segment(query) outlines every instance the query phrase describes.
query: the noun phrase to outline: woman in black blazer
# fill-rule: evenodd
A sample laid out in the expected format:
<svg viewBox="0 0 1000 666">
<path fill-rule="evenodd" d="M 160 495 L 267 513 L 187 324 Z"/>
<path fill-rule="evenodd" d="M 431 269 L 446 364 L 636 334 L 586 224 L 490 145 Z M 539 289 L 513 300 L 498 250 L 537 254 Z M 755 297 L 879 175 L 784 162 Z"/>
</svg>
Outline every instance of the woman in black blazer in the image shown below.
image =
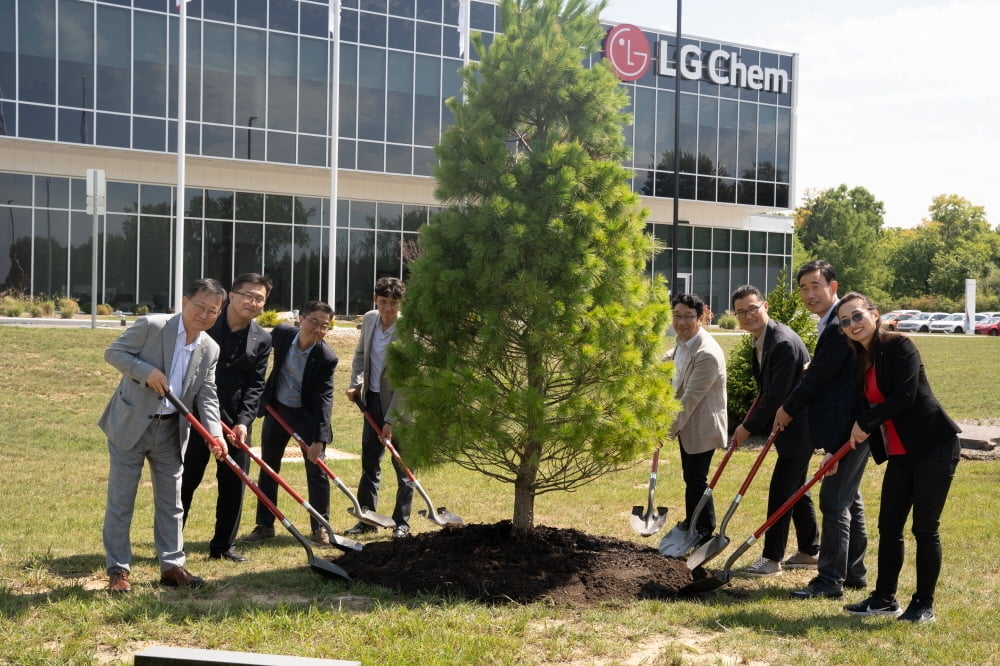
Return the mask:
<svg viewBox="0 0 1000 666">
<path fill-rule="evenodd" d="M 912 507 L 913 513 L 912 531 L 916 540 L 916 591 L 907 609 L 898 619 L 916 622 L 934 621 L 933 596 L 941 567 L 942 553 L 938 529 L 941 515 L 960 455 L 959 428 L 945 412 L 931 391 L 918 350 L 908 337 L 881 329 L 878 311 L 867 297 L 853 291 L 841 299 L 837 312 L 841 328 L 857 351 L 859 413 L 851 434 L 851 442 L 858 443 L 868 439 L 875 463 L 888 462 L 883 482 L 878 525 L 879 533 L 878 576 L 875 589 L 867 600 L 844 607 L 846 611 L 858 615 L 899 615 L 899 605 L 895 598 L 904 552 L 903 529 Z"/>
</svg>

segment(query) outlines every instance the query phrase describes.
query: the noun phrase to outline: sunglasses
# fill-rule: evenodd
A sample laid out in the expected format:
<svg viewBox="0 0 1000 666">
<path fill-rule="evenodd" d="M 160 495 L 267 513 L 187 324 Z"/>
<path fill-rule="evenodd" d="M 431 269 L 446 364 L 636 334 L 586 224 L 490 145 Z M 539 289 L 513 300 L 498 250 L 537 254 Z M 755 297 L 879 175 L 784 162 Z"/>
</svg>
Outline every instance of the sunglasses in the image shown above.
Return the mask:
<svg viewBox="0 0 1000 666">
<path fill-rule="evenodd" d="M 856 311 L 849 317 L 842 318 L 838 321 L 841 328 L 846 328 L 850 327 L 853 323 L 857 324 L 862 322 L 864 318 L 866 311 Z"/>
</svg>

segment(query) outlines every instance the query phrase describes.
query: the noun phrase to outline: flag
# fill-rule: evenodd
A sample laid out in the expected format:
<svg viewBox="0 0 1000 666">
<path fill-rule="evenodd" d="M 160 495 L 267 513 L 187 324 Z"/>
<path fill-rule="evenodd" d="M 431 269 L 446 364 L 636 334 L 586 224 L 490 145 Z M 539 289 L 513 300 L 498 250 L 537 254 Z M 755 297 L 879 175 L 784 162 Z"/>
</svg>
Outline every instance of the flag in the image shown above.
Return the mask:
<svg viewBox="0 0 1000 666">
<path fill-rule="evenodd" d="M 459 54 L 464 56 L 469 36 L 470 26 L 468 0 L 460 0 L 459 15 L 457 29 L 460 41 L 459 46 Z"/>
</svg>

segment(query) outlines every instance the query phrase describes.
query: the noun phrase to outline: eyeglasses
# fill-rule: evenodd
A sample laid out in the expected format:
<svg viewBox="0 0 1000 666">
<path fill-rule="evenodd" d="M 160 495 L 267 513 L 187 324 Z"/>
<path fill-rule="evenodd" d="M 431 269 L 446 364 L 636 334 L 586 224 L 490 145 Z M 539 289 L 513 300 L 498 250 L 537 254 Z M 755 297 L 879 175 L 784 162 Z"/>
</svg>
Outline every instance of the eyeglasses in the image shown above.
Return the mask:
<svg viewBox="0 0 1000 666">
<path fill-rule="evenodd" d="M 694 320 L 700 317 L 696 314 L 686 314 L 682 315 L 678 314 L 674 314 L 672 319 L 685 321 L 686 320 Z"/>
<path fill-rule="evenodd" d="M 194 301 L 190 301 L 191 305 L 197 308 L 201 314 L 206 315 L 212 317 L 217 317 L 221 312 L 221 310 L 209 307 L 199 302 Z"/>
<path fill-rule="evenodd" d="M 329 322 L 324 322 L 314 317 L 307 317 L 302 320 L 308 323 L 312 326 L 321 330 L 327 330 L 331 327 Z"/>
<path fill-rule="evenodd" d="M 871 310 L 869 309 L 864 311 L 860 310 L 856 311 L 849 317 L 842 318 L 838 321 L 841 328 L 848 328 L 854 323 L 861 323 L 863 320 L 866 312 Z"/>
<path fill-rule="evenodd" d="M 752 305 L 743 310 L 738 310 L 734 313 L 737 318 L 744 318 L 748 316 L 757 314 L 760 309 L 761 309 L 761 305 Z"/>
<path fill-rule="evenodd" d="M 261 295 L 250 292 L 242 291 L 235 291 L 235 289 L 232 293 L 236 294 L 245 300 L 250 301 L 254 304 L 258 305 L 262 305 L 266 301 L 266 297 Z"/>
</svg>

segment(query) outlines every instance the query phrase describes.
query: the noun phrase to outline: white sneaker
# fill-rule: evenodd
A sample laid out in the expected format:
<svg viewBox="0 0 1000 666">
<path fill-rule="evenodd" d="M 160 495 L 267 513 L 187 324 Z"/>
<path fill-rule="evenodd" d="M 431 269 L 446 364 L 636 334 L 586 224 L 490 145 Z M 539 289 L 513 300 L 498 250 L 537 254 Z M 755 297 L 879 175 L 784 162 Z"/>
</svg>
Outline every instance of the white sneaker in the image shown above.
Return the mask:
<svg viewBox="0 0 1000 666">
<path fill-rule="evenodd" d="M 781 563 L 764 557 L 760 557 L 754 563 L 742 570 L 742 574 L 750 576 L 763 577 L 782 575 L 782 567 Z"/>
<path fill-rule="evenodd" d="M 817 569 L 818 557 L 799 551 L 785 560 L 782 564 L 784 568 L 793 569 Z"/>
</svg>

